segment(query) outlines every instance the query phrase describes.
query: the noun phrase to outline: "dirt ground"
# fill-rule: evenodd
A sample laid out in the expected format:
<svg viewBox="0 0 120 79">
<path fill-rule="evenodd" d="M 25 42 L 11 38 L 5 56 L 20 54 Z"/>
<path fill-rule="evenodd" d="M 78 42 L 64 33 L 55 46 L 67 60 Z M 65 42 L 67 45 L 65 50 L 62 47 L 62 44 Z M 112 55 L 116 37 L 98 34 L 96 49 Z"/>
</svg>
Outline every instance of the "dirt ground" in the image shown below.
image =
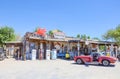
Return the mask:
<svg viewBox="0 0 120 79">
<path fill-rule="evenodd" d="M 17 60 L 10 58 L 12 59 L 5 59 L 4 61 L 0 61 L 0 79 L 120 79 L 120 62 L 116 62 L 115 65 L 112 65 L 108 67 L 101 66 L 95 65 L 82 65 L 74 64 L 76 63 L 72 60 L 63 60 L 59 59 L 55 60 L 29 60 L 25 61 Z"/>
</svg>

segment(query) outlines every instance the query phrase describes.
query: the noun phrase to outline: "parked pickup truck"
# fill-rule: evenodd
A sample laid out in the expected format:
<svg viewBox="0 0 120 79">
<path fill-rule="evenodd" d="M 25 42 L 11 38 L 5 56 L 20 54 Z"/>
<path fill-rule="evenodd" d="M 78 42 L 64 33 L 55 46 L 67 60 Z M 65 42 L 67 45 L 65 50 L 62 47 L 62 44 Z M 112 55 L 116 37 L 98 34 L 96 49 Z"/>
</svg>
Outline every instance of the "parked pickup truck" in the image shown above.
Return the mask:
<svg viewBox="0 0 120 79">
<path fill-rule="evenodd" d="M 78 64 L 92 63 L 97 62 L 99 64 L 103 64 L 101 65 L 107 66 L 111 64 L 111 63 L 115 63 L 117 60 L 117 58 L 108 56 L 106 56 L 100 53 L 94 52 L 95 53 L 91 53 L 91 55 L 84 56 L 86 55 L 76 56 L 74 57 L 74 61 Z"/>
</svg>

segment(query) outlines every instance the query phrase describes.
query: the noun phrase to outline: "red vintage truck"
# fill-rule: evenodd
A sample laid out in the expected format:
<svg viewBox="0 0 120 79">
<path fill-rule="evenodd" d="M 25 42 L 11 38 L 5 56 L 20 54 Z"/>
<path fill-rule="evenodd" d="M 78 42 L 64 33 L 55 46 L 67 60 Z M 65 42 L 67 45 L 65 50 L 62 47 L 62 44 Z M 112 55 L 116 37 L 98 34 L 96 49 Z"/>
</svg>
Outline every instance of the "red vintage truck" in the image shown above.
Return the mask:
<svg viewBox="0 0 120 79">
<path fill-rule="evenodd" d="M 100 53 L 95 52 L 90 55 L 88 55 L 86 56 L 87 55 L 76 56 L 75 55 L 74 60 L 77 64 L 81 64 L 92 63 L 97 62 L 99 64 L 103 64 L 101 65 L 107 66 L 111 64 L 111 63 L 115 63 L 117 60 L 117 58 L 109 56 L 106 56 Z"/>
</svg>

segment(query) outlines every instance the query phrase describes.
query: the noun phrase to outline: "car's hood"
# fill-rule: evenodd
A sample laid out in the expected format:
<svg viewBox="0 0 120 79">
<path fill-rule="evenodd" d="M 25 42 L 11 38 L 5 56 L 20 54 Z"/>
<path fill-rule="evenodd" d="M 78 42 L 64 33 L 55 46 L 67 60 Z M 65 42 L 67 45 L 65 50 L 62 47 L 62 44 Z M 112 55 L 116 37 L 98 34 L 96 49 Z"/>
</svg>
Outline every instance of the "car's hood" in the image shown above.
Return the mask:
<svg viewBox="0 0 120 79">
<path fill-rule="evenodd" d="M 117 58 L 110 56 L 102 56 L 100 57 L 105 58 L 117 60 Z"/>
<path fill-rule="evenodd" d="M 92 57 L 89 55 L 85 56 L 87 55 L 81 55 L 79 56 L 75 56 L 78 57 Z"/>
</svg>

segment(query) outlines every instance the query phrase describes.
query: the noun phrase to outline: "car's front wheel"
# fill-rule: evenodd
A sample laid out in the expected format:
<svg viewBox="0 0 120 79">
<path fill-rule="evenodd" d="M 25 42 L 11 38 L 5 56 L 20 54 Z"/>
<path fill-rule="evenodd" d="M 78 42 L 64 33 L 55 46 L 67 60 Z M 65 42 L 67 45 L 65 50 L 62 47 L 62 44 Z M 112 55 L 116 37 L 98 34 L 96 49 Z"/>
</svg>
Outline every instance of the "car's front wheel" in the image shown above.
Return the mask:
<svg viewBox="0 0 120 79">
<path fill-rule="evenodd" d="M 107 60 L 103 60 L 102 63 L 104 66 L 107 66 L 111 63 Z"/>
<path fill-rule="evenodd" d="M 76 63 L 78 64 L 82 64 L 83 63 L 81 59 L 77 59 Z"/>
</svg>

